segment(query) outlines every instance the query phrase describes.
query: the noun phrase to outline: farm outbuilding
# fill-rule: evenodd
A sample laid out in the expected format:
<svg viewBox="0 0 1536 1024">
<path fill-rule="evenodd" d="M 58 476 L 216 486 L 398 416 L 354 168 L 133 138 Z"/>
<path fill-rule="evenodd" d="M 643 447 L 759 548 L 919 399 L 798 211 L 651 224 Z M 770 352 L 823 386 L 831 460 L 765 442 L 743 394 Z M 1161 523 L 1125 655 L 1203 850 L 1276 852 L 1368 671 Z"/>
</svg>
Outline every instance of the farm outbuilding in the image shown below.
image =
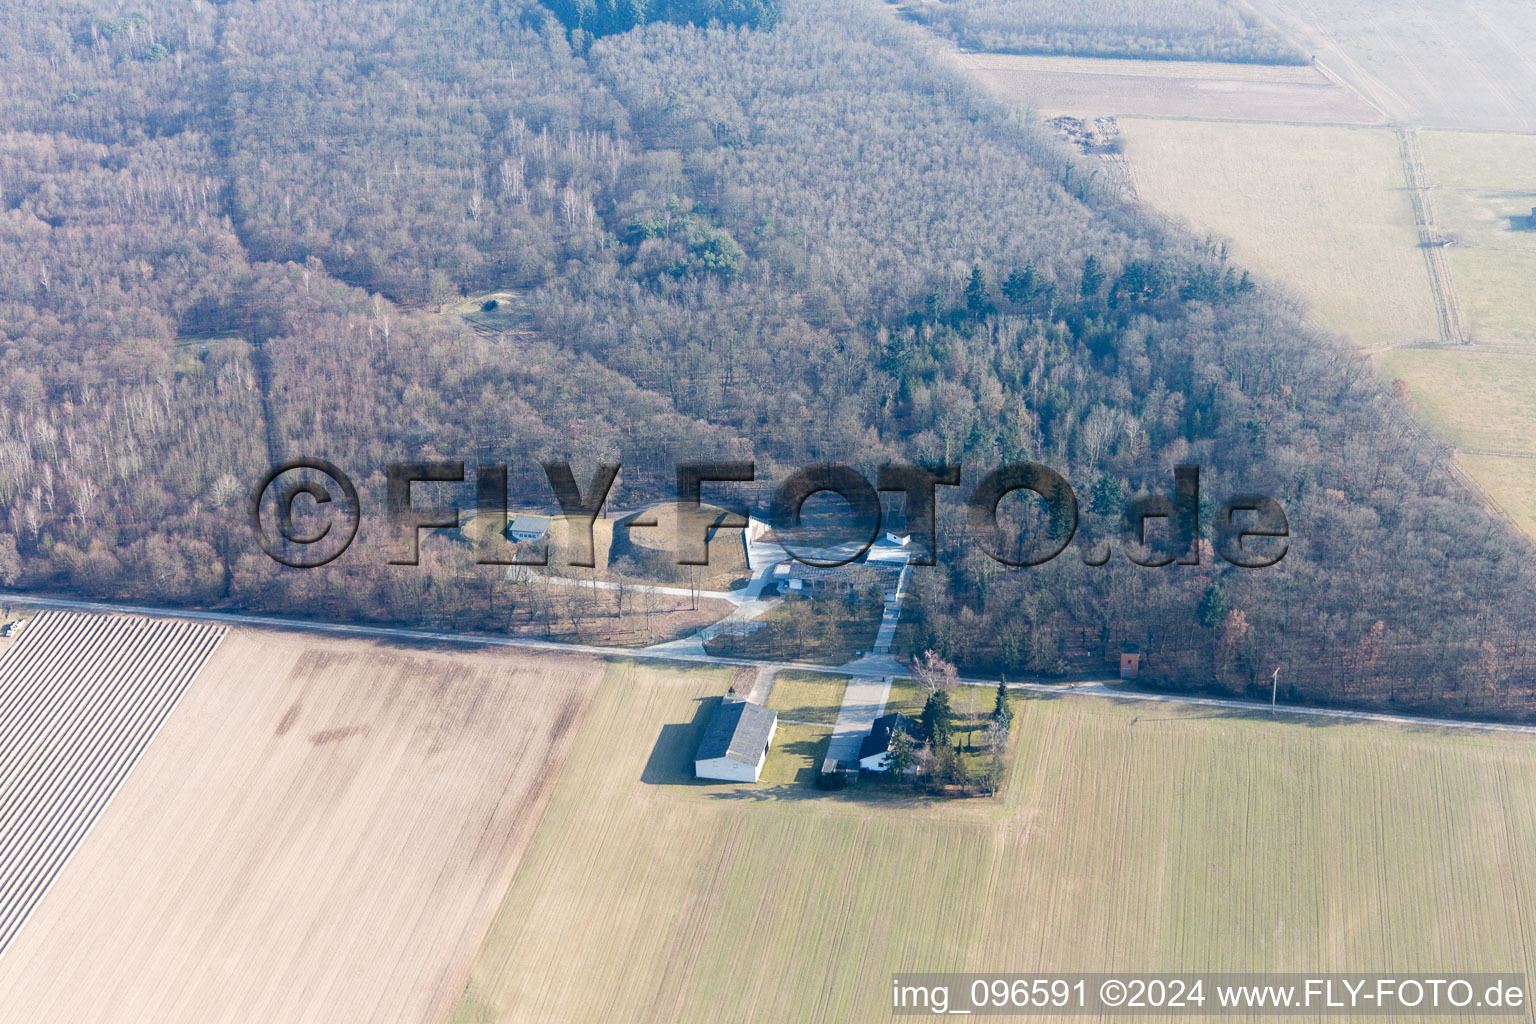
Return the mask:
<svg viewBox="0 0 1536 1024">
<path fill-rule="evenodd" d="M 1139 674 L 1141 652 L 1138 645 L 1129 643 L 1122 645 L 1119 660 L 1119 674 L 1121 679 L 1135 679 Z"/>
<path fill-rule="evenodd" d="M 511 519 L 507 528 L 507 537 L 516 542 L 529 542 L 541 539 L 549 532 L 551 521 L 549 517 L 534 515 L 520 514 Z"/>
<path fill-rule="evenodd" d="M 777 726 L 777 713 L 760 705 L 727 696 L 715 709 L 710 718 L 695 756 L 695 773 L 698 778 L 730 781 L 757 782 Z"/>
</svg>

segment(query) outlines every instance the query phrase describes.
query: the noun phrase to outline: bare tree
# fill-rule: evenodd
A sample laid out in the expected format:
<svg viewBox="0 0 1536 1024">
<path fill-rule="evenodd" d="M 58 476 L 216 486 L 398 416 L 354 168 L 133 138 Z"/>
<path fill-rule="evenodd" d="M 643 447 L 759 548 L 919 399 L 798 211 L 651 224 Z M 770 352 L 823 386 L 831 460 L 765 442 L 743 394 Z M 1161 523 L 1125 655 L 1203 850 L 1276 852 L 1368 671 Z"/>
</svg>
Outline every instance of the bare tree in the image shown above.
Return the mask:
<svg viewBox="0 0 1536 1024">
<path fill-rule="evenodd" d="M 925 698 L 940 690 L 951 693 L 958 684 L 958 671 L 954 665 L 940 657 L 933 650 L 927 650 L 914 661 L 914 672 L 923 690 Z"/>
</svg>

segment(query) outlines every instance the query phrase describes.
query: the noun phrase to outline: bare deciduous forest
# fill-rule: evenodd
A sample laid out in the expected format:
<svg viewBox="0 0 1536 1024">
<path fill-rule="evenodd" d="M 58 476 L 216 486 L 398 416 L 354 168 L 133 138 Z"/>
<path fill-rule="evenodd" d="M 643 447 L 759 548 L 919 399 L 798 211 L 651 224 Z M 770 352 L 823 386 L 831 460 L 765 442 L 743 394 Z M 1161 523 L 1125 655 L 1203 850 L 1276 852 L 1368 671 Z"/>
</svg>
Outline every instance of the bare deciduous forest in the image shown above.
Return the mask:
<svg viewBox="0 0 1536 1024">
<path fill-rule="evenodd" d="M 324 570 L 281 570 L 259 552 L 243 514 L 246 493 L 274 458 L 318 454 L 349 468 L 371 508 L 382 508 L 384 463 L 431 457 L 510 462 L 515 496 L 548 500 L 540 459 L 623 462 L 615 505 L 671 495 L 677 461 L 756 458 L 760 480 L 810 460 L 848 461 L 871 476 L 884 460 L 965 463 L 965 486 L 1002 463 L 1037 459 L 1068 477 L 1084 505 L 1080 541 L 1047 566 L 1008 570 L 978 551 L 956 518 L 937 568 L 919 571 L 913 640 L 976 672 L 1095 672 L 1121 641 L 1142 643 L 1147 675 L 1169 687 L 1247 690 L 1280 665 L 1292 697 L 1528 718 L 1534 710 L 1530 552 L 1456 483 L 1364 363 L 1208 245 L 1145 219 L 1038 125 L 1013 116 L 928 58 L 912 27 L 860 2 L 793 0 L 772 29 L 653 24 L 595 39 L 527 0 L 330 4 L 314 0 L 169 0 L 147 15 L 95 0 L 25 1 L 0 10 L 4 133 L 0 148 L 0 581 L 40 590 L 497 630 L 543 599 L 443 544 L 418 567 L 387 566 L 367 515 L 359 545 Z M 1262 491 L 1283 503 L 1293 532 L 1287 557 L 1273 569 L 1131 564 L 1116 521 L 1126 497 L 1171 491 L 1174 465 L 1200 464 L 1207 522 L 1226 495 Z M 511 292 L 516 330 L 479 334 L 443 306 L 491 290 Z M 1106 537 L 1116 546 L 1108 565 L 1090 568 L 1079 555 Z"/>
</svg>

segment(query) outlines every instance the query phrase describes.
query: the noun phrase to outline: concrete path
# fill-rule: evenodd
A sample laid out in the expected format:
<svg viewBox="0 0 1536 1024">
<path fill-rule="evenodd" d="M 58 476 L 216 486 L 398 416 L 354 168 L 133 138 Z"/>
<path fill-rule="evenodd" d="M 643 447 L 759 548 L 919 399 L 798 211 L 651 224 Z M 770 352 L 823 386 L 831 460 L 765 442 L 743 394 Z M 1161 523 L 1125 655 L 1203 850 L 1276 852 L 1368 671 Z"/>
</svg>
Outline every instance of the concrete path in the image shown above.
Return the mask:
<svg viewBox="0 0 1536 1024">
<path fill-rule="evenodd" d="M 827 757 L 843 762 L 857 762 L 859 749 L 863 739 L 869 732 L 874 720 L 882 714 L 893 682 L 890 677 L 876 678 L 849 678 L 844 699 L 827 752 Z"/>
<path fill-rule="evenodd" d="M 905 668 L 890 652 L 899 620 L 902 602 L 906 593 L 906 585 L 910 572 L 910 564 L 904 564 L 895 589 L 886 593 L 882 613 L 882 617 L 875 641 L 870 651 L 859 658 L 840 666 L 839 670 L 861 676 L 901 676 L 905 674 Z"/>
<path fill-rule="evenodd" d="M 760 705 L 766 705 L 775 681 L 778 669 L 773 667 L 763 667 L 758 670 L 753 686 L 747 698 L 749 702 Z"/>
<path fill-rule="evenodd" d="M 902 602 L 905 596 L 905 585 L 910 572 L 910 564 L 905 564 L 902 568 L 895 590 L 886 595 L 882 615 L 882 620 L 871 652 L 876 655 L 889 655 L 899 619 Z"/>
<path fill-rule="evenodd" d="M 784 548 L 778 543 L 770 529 L 765 524 L 754 520 L 746 542 L 746 557 L 750 571 L 757 572 L 765 568 L 771 568 L 789 557 Z M 755 540 L 751 534 L 756 534 Z"/>
<path fill-rule="evenodd" d="M 704 642 L 729 629 L 743 629 L 750 631 L 763 625 L 754 622 L 776 605 L 778 599 L 765 600 L 754 598 L 740 600 L 729 615 L 688 636 L 675 640 L 648 646 L 645 650 L 657 653 L 687 653 L 708 657 Z"/>
</svg>

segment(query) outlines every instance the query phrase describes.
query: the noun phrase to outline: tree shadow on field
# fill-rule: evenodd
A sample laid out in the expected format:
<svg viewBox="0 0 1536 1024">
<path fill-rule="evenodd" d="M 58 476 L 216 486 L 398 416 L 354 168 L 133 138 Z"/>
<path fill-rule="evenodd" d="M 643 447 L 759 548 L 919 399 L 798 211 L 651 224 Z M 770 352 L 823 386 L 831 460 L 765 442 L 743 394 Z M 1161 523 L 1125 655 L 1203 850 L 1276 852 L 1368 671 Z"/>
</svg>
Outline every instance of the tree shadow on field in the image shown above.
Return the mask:
<svg viewBox="0 0 1536 1024">
<path fill-rule="evenodd" d="M 722 701 L 720 697 L 705 697 L 696 699 L 695 714 L 689 723 L 663 724 L 641 775 L 641 782 L 648 785 L 708 785 L 710 780 L 698 780 L 693 773 L 693 757 L 710 717 Z"/>
</svg>

